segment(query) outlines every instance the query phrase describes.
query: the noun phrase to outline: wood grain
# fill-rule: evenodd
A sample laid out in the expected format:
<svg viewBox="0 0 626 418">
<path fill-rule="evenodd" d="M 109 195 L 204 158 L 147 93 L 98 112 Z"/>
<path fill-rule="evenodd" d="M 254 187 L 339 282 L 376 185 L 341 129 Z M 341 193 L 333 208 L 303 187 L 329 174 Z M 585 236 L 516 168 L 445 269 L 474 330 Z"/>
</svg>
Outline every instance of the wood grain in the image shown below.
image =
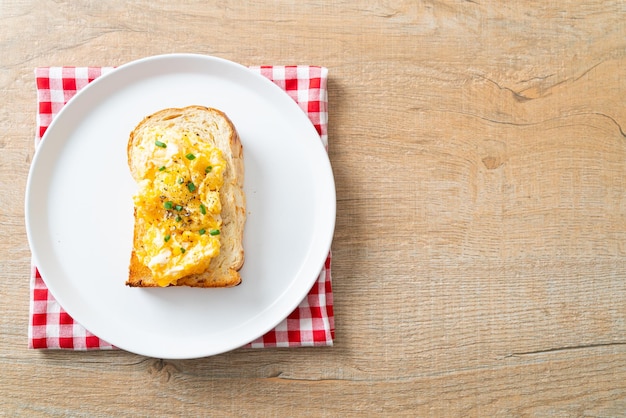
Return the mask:
<svg viewBox="0 0 626 418">
<path fill-rule="evenodd" d="M 161 2 L 4 0 L 0 5 L 0 193 L 0 307 L 0 415 L 15 416 L 575 416 L 603 417 L 626 416 L 626 107 L 626 4 L 620 1 L 481 1 L 287 2 Z M 24 228 L 23 200 L 35 129 L 34 67 L 52 65 L 117 65 L 140 57 L 167 52 L 194 52 L 220 56 L 245 64 L 315 64 L 329 67 L 330 157 L 336 179 L 338 215 L 332 254 L 337 337 L 333 348 L 240 350 L 204 359 L 171 362 L 121 352 L 46 352 L 27 350 L 29 251 Z"/>
</svg>

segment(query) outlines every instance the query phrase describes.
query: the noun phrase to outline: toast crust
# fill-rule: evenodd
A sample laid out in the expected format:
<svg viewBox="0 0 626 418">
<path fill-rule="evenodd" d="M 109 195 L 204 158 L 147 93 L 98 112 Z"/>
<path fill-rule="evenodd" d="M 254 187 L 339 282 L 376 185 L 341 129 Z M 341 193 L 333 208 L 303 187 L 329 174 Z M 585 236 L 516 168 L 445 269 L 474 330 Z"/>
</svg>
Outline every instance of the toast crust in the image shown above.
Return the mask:
<svg viewBox="0 0 626 418">
<path fill-rule="evenodd" d="M 243 190 L 244 170 L 242 145 L 238 134 L 230 119 L 221 110 L 200 106 L 189 106 L 182 108 L 170 108 L 161 110 L 144 118 L 130 134 L 127 148 L 128 164 L 132 177 L 138 182 L 142 179 L 143 169 L 146 165 L 145 153 L 141 145 L 145 134 L 155 127 L 166 129 L 181 129 L 196 133 L 222 151 L 226 164 L 224 172 L 224 184 L 220 190 L 221 214 L 222 224 L 220 236 L 220 253 L 211 260 L 208 269 L 202 273 L 185 276 L 168 286 L 211 287 L 231 287 L 242 283 L 239 271 L 244 264 L 243 233 L 246 217 L 245 196 Z M 133 247 L 130 258 L 128 279 L 126 285 L 132 287 L 160 287 L 153 277 L 150 269 L 139 261 L 136 251 L 143 233 L 141 222 L 137 222 L 137 212 L 135 208 L 134 217 Z"/>
</svg>

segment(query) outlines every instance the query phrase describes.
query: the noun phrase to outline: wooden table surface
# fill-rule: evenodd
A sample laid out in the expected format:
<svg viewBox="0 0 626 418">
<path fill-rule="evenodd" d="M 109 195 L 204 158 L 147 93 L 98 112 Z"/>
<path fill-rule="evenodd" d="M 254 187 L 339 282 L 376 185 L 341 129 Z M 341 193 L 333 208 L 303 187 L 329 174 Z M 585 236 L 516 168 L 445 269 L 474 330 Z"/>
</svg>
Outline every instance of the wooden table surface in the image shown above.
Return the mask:
<svg viewBox="0 0 626 418">
<path fill-rule="evenodd" d="M 626 64 L 626 3 L 619 1 L 419 1 L 245 2 L 65 1 L 5 0 L 0 3 L 0 307 L 0 415 L 37 416 L 514 416 L 604 417 L 626 415 Z M 330 153 L 337 189 L 337 223 L 332 249 L 337 340 L 332 348 L 244 349 L 197 360 L 164 361 L 124 352 L 37 351 L 27 349 L 30 254 L 25 232 L 23 202 L 35 131 L 35 67 L 58 65 L 117 65 L 146 56 L 172 52 L 191 52 L 214 55 L 244 64 L 314 64 L 329 67 Z"/>
</svg>

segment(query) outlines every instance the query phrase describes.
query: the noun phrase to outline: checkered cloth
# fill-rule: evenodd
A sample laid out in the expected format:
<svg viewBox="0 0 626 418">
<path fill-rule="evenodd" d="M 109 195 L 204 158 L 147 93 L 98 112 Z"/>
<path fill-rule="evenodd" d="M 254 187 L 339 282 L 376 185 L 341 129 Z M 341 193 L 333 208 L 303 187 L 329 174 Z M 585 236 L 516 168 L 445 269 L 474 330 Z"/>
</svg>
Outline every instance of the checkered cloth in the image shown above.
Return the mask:
<svg viewBox="0 0 626 418">
<path fill-rule="evenodd" d="M 331 280 L 331 253 L 329 252 L 324 267 L 311 290 L 297 308 L 273 330 L 245 346 L 249 348 L 316 346 L 329 346 L 333 344 L 334 330 L 333 298 Z M 32 266 L 30 285 L 30 318 L 28 330 L 29 348 L 42 349 L 69 349 L 73 350 L 116 349 L 112 345 L 89 332 L 65 312 L 49 291 L 36 266 Z M 268 78 L 287 92 L 307 114 L 315 127 L 324 146 L 328 147 L 327 125 L 328 121 L 327 100 L 327 68 L 314 66 L 255 66 L 250 69 Z M 75 93 L 98 77 L 113 70 L 113 67 L 46 67 L 35 69 L 38 107 L 35 145 L 37 146 L 54 117 Z"/>
</svg>

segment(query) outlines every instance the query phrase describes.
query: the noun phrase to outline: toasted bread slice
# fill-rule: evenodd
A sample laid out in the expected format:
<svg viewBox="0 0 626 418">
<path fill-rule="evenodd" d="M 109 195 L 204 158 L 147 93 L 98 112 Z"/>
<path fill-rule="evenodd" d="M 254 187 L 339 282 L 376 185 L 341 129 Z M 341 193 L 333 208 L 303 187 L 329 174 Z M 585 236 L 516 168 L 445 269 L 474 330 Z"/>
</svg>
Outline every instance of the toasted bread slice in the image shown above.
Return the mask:
<svg viewBox="0 0 626 418">
<path fill-rule="evenodd" d="M 219 254 L 212 259 L 206 271 L 181 277 L 167 286 L 212 287 L 228 287 L 237 285 L 242 281 L 239 272 L 244 262 L 243 233 L 246 219 L 245 198 L 243 187 L 244 174 L 243 151 L 238 133 L 229 118 L 220 110 L 199 106 L 191 106 L 183 108 L 170 108 L 159 111 L 145 118 L 130 134 L 127 151 L 129 168 L 133 177 L 138 183 L 142 181 L 149 165 L 147 149 L 147 144 L 154 144 L 154 135 L 149 137 L 154 130 L 173 130 L 190 132 L 219 149 L 226 163 L 223 173 L 223 184 L 219 191 L 221 207 L 221 228 L 219 234 Z M 137 250 L 141 243 L 141 237 L 146 231 L 137 217 L 137 208 L 135 208 L 135 218 L 132 253 L 130 258 L 129 275 L 126 285 L 133 287 L 155 287 L 159 286 L 148 266 L 141 263 L 137 255 Z"/>
</svg>

